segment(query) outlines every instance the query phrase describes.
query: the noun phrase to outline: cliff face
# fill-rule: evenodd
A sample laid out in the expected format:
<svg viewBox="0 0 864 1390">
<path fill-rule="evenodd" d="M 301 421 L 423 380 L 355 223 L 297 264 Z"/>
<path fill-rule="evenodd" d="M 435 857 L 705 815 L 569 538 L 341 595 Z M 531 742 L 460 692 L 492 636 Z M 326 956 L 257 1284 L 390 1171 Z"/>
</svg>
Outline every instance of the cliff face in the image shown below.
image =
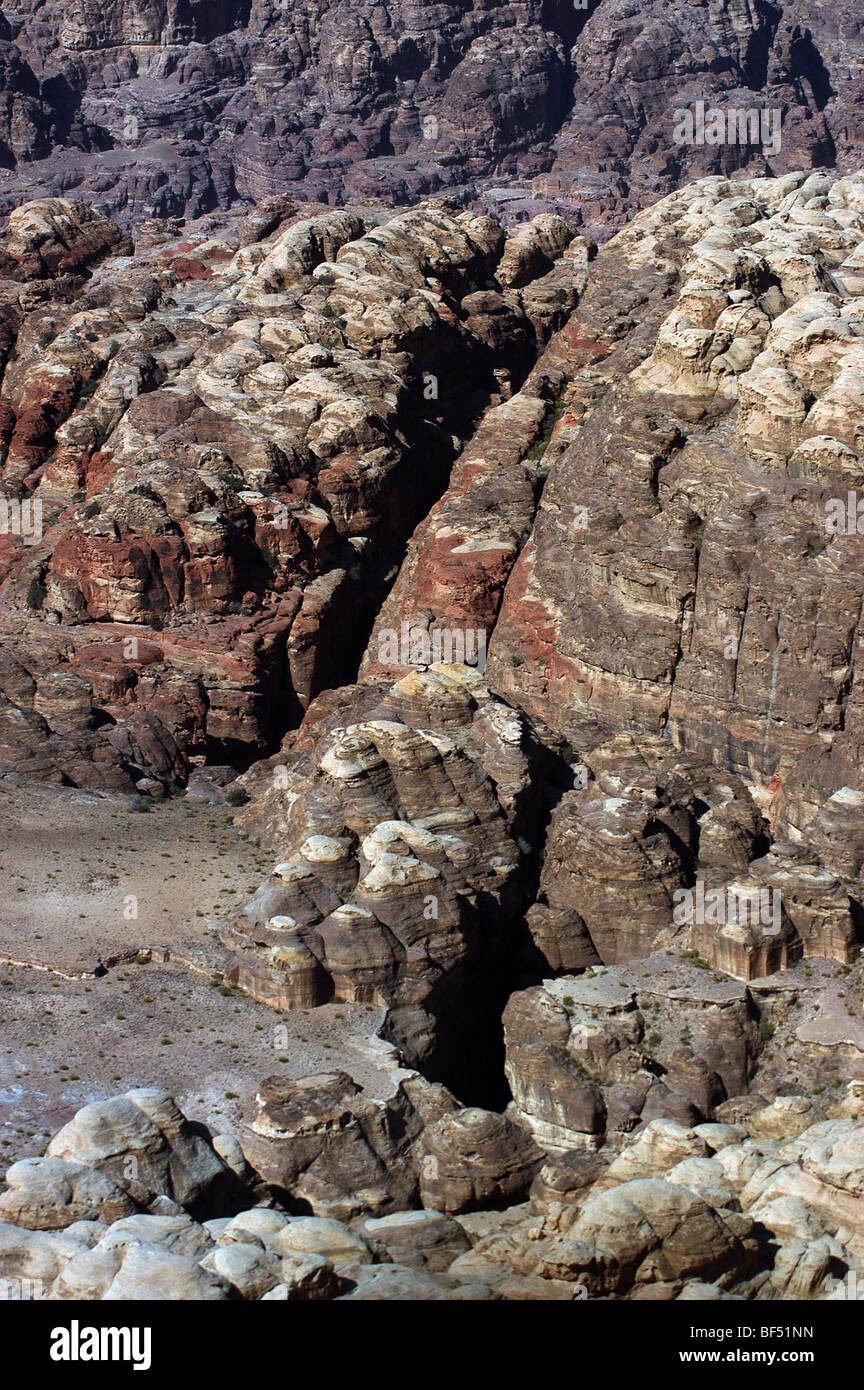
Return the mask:
<svg viewBox="0 0 864 1390">
<path fill-rule="evenodd" d="M 634 210 L 692 177 L 749 166 L 755 173 L 853 163 L 861 137 L 860 24 L 855 5 L 826 8 L 806 0 L 781 5 L 748 0 L 673 5 L 663 0 L 633 6 L 625 0 L 588 0 L 578 7 L 560 0 L 498 0 L 465 4 L 293 3 L 276 7 L 267 0 L 222 0 L 216 5 L 125 0 L 59 6 L 12 0 L 0 31 L 3 101 L 0 112 L 0 193 L 8 208 L 28 197 L 71 191 L 130 224 L 147 215 L 197 215 L 240 199 L 260 200 L 286 190 L 304 199 L 412 202 L 428 192 L 517 178 L 531 197 L 531 180 L 549 173 L 537 196 L 565 196 L 591 227 L 619 225 Z M 700 102 L 725 109 L 765 110 L 768 131 L 782 119 L 782 140 L 739 145 L 675 144 L 676 112 Z"/>
<path fill-rule="evenodd" d="M 793 176 L 772 182 L 703 184 L 660 203 L 604 248 L 568 332 L 594 336 L 613 351 L 598 373 L 608 388 L 549 478 L 530 540 L 511 575 L 490 650 L 490 668 L 500 688 L 557 725 L 576 742 L 585 723 L 669 731 L 676 743 L 763 784 L 795 786 L 801 764 L 826 768 L 823 786 L 835 790 L 857 765 L 856 671 L 861 537 L 854 526 L 831 529 L 831 499 L 862 485 L 855 422 L 860 360 L 857 182 Z M 676 276 L 676 295 L 640 364 L 622 378 L 614 372 L 619 327 L 607 314 L 610 286 L 648 269 L 649 282 Z"/>
</svg>

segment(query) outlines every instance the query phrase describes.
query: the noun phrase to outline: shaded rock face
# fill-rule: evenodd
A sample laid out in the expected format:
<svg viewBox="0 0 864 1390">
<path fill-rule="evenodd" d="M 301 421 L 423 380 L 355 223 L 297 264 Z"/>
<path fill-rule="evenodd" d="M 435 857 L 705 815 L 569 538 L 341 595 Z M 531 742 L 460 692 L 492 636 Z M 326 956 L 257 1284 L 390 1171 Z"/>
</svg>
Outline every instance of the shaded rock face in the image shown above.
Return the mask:
<svg viewBox="0 0 864 1390">
<path fill-rule="evenodd" d="M 466 667 L 435 667 L 403 677 L 391 687 L 361 686 L 339 692 L 338 706 L 327 696 L 312 705 L 290 751 L 255 767 L 240 782 L 252 799 L 240 815 L 247 830 L 283 856 L 247 907 L 231 921 L 223 939 L 237 952 L 228 977 L 257 998 L 288 1007 L 336 998 L 386 1007 L 385 1036 L 398 1047 L 408 1063 L 470 1095 L 485 1094 L 500 1065 L 497 1022 L 511 972 L 527 878 L 522 836 L 537 817 L 531 774 L 540 752 L 520 716 L 492 696 L 479 675 Z"/>
<path fill-rule="evenodd" d="M 383 9 L 365 0 L 324 5 L 249 3 L 143 5 L 120 0 L 97 6 L 89 1 L 68 8 L 16 6 L 0 40 L 4 101 L 0 114 L 0 186 L 10 206 L 31 194 L 60 195 L 72 187 L 132 223 L 144 216 L 198 215 L 241 198 L 257 201 L 283 193 L 332 202 L 367 198 L 406 203 L 441 187 L 465 188 L 519 178 L 527 201 L 562 198 L 593 226 L 613 225 L 653 198 L 694 177 L 746 167 L 758 173 L 835 164 L 848 167 L 860 142 L 859 92 L 860 32 L 854 6 L 830 14 L 810 0 L 777 7 L 730 0 L 713 9 L 672 7 L 664 0 L 633 8 L 616 0 L 594 0 L 580 9 L 554 0 L 425 6 L 404 0 Z M 766 112 L 768 138 L 721 144 L 675 141 L 681 112 L 701 102 L 710 109 Z"/>
<path fill-rule="evenodd" d="M 576 295 L 559 260 L 574 235 L 560 219 L 542 219 L 523 232 L 516 252 L 494 220 L 435 205 L 374 225 L 354 213 L 277 202 L 251 216 L 215 217 L 177 235 L 170 225 L 139 230 L 135 252 L 113 223 L 80 202 L 55 198 L 16 209 L 0 246 L 3 358 L 0 572 L 3 612 L 0 693 L 0 763 L 7 768 L 74 783 L 130 789 L 137 780 L 183 781 L 183 754 L 228 756 L 242 765 L 274 746 L 319 690 L 353 677 L 388 575 L 416 524 L 443 490 L 456 449 L 487 404 L 493 410 L 519 387 L 539 346 L 559 327 Z M 564 378 L 536 386 L 534 433 Z"/>
</svg>

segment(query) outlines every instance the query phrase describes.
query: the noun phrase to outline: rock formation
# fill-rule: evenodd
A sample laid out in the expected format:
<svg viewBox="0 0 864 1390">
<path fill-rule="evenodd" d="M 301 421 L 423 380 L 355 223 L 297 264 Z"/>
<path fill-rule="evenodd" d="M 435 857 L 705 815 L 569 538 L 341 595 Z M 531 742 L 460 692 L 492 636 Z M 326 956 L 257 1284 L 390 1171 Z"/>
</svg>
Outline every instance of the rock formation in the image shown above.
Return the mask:
<svg viewBox="0 0 864 1390">
<path fill-rule="evenodd" d="M 576 1149 L 543 1157 L 511 1121 L 470 1109 L 431 1119 L 430 1096 L 417 1111 L 405 1095 L 390 1103 L 349 1100 L 368 1140 L 376 1131 L 379 1144 L 350 1153 L 362 1131 L 343 1131 L 338 1119 L 351 1088 L 338 1075 L 307 1078 L 291 1097 L 267 1093 L 253 1131 L 249 1160 L 261 1159 L 265 1183 L 226 1136 L 200 1140 L 195 1166 L 174 1147 L 165 1152 L 173 1180 L 149 1172 L 151 1186 L 107 1174 L 122 1162 L 130 1173 L 143 1152 L 132 1113 L 169 1116 L 171 1097 L 143 1091 L 87 1108 L 50 1146 L 76 1152 L 76 1163 L 50 1156 L 14 1164 L 0 1200 L 0 1277 L 9 1297 L 68 1300 L 544 1300 L 600 1298 L 810 1300 L 845 1298 L 848 1283 L 862 1273 L 860 1192 L 864 1167 L 864 1125 L 841 1112 L 819 1122 L 803 1097 L 783 1097 L 738 1122 L 689 1123 L 655 1118 L 599 1162 Z M 220 1162 L 214 1149 L 231 1150 L 237 1173 L 229 1207 L 209 1216 L 191 1211 Z M 380 1145 L 395 1103 L 418 1129 L 411 1158 L 382 1168 Z M 273 1166 L 278 1148 L 307 1160 L 318 1147 L 316 1182 L 296 1185 L 296 1167 Z M 327 1163 L 340 1182 L 356 1182 L 358 1195 L 335 1217 Z M 420 1177 L 423 1207 L 404 1181 L 412 1162 Z M 384 1195 L 394 1210 L 374 1216 Z M 476 1147 L 479 1157 L 465 1168 L 465 1156 Z"/>
<path fill-rule="evenodd" d="M 496 267 L 510 244 L 495 221 L 439 207 L 416 210 L 376 226 L 347 211 L 284 207 L 269 219 L 202 224 L 183 238 L 158 228 L 138 240 L 135 258 L 115 225 L 78 202 L 52 200 L 19 208 L 10 220 L 0 258 L 5 273 L 3 531 L 0 537 L 4 679 L 0 708 L 4 764 L 74 783 L 129 787 L 143 777 L 169 783 L 184 772 L 175 742 L 194 757 L 221 751 L 247 761 L 274 744 L 318 690 L 352 676 L 388 574 L 415 525 L 445 486 L 457 428 L 468 433 L 476 414 L 514 391 L 526 373 L 534 346 L 563 322 L 567 297 L 544 307 L 542 282 L 565 278 L 547 256 L 524 271 L 541 275 L 533 300 L 530 284 L 497 290 Z M 561 235 L 549 255 L 567 247 Z"/>
<path fill-rule="evenodd" d="M 712 173 L 647 209 L 600 247 L 571 220 L 544 212 L 515 228 L 444 199 L 393 214 L 365 203 L 299 205 L 278 194 L 255 209 L 137 227 L 133 241 L 99 209 L 59 197 L 19 207 L 0 241 L 0 484 L 0 776 L 101 788 L 132 808 L 184 790 L 254 841 L 257 879 L 233 883 L 202 938 L 172 960 L 170 941 L 140 943 L 179 971 L 207 971 L 234 1011 L 333 1020 L 325 1066 L 255 1072 L 257 1098 L 229 1130 L 188 1121 L 170 1096 L 149 1086 L 91 1100 L 37 1156 L 10 1165 L 0 1197 L 0 1278 L 36 1281 L 47 1298 L 829 1300 L 861 1266 L 861 1173 L 864 1160 L 864 727 L 861 698 L 864 177 L 803 169 L 773 178 Z M 821 94 L 820 129 L 834 116 L 812 50 L 771 19 L 723 11 L 738 43 L 756 26 L 763 46 L 740 59 L 748 77 Z M 79 46 L 137 44 L 111 11 L 69 15 Z M 377 113 L 375 49 L 355 37 L 343 53 Z M 201 24 L 201 55 L 225 38 L 219 12 Z M 339 1032 L 340 1004 L 370 1026 Z M 491 11 L 481 51 L 500 55 Z M 609 19 L 603 0 L 580 33 Z"/>
<path fill-rule="evenodd" d="M 493 697 L 479 675 L 466 667 L 436 667 L 409 674 L 388 689 L 372 686 L 343 690 L 335 712 L 313 706 L 286 761 L 278 754 L 240 780 L 252 799 L 241 815 L 250 830 L 284 856 L 247 907 L 231 921 L 222 938 L 237 949 L 227 975 L 253 996 L 288 1007 L 336 998 L 382 1005 L 387 1009 L 386 1035 L 413 1065 L 472 1094 L 500 1064 L 494 1045 L 526 884 L 526 850 L 520 834 L 533 821 L 532 760 L 541 756 L 521 718 Z"/>
<path fill-rule="evenodd" d="M 0 109 L 0 188 L 7 210 L 27 197 L 64 195 L 72 190 L 132 226 L 145 217 L 196 216 L 241 200 L 261 201 L 289 193 L 304 200 L 409 203 L 442 188 L 521 212 L 567 206 L 588 228 L 608 228 L 688 179 L 745 168 L 756 175 L 825 166 L 854 167 L 860 142 L 860 27 L 855 5 L 827 10 L 809 0 L 777 6 L 737 0 L 681 8 L 660 0 L 634 7 L 612 0 L 519 0 L 425 6 L 401 0 L 384 8 L 363 0 L 324 5 L 251 3 L 141 5 L 130 0 L 76 0 L 72 7 L 8 5 L 0 27 L 3 103 Z M 717 144 L 711 133 L 712 112 L 734 121 L 734 139 Z M 684 113 L 702 112 L 703 121 L 689 142 L 675 137 Z"/>
</svg>

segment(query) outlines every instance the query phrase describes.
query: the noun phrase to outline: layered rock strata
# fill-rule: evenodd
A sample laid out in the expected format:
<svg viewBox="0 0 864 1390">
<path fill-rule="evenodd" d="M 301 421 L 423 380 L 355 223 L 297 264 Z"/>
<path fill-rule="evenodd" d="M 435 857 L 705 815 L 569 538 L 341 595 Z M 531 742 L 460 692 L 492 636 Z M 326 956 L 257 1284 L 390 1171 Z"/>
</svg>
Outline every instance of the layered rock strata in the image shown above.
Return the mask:
<svg viewBox="0 0 864 1390">
<path fill-rule="evenodd" d="M 9 0 L 0 27 L 3 103 L 0 112 L 0 187 L 7 209 L 30 196 L 59 196 L 72 190 L 133 225 L 148 216 L 196 216 L 243 199 L 257 202 L 289 192 L 305 200 L 411 202 L 443 187 L 518 210 L 566 206 L 591 229 L 618 225 L 636 210 L 691 178 L 743 169 L 759 174 L 822 166 L 855 167 L 860 147 L 860 18 L 854 5 L 828 11 L 811 0 L 792 0 L 781 7 L 730 0 L 713 7 L 675 7 L 658 0 L 633 8 L 614 0 L 591 0 L 579 6 L 546 0 L 500 0 L 426 7 L 400 0 L 383 10 L 366 0 L 273 7 L 265 2 L 142 6 L 129 0 L 82 1 L 71 8 Z"/>
<path fill-rule="evenodd" d="M 573 236 L 559 219 L 541 261 L 526 262 L 525 235 L 515 253 L 496 222 L 441 206 L 418 209 L 375 226 L 352 212 L 279 204 L 248 218 L 211 219 L 179 235 L 170 227 L 142 229 L 134 251 L 113 224 L 81 203 L 54 199 L 15 210 L 0 248 L 4 294 L 0 570 L 4 676 L 0 698 L 0 741 L 4 766 L 78 784 L 128 788 L 143 777 L 172 782 L 184 754 L 249 760 L 271 748 L 319 690 L 352 677 L 389 573 L 413 528 L 444 488 L 453 458 L 476 416 L 517 389 L 540 342 L 560 324 L 577 291 L 544 297 L 543 277 L 567 281 L 553 262 Z"/>
</svg>

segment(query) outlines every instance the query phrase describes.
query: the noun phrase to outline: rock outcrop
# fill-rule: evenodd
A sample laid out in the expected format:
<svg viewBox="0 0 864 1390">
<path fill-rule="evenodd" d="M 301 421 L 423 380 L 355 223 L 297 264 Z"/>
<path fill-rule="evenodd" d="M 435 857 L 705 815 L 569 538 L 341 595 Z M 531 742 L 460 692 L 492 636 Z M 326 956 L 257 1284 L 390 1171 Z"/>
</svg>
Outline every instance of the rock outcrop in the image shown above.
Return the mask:
<svg viewBox="0 0 864 1390">
<path fill-rule="evenodd" d="M 223 754 L 247 762 L 272 748 L 319 690 L 353 677 L 390 571 L 416 525 L 444 488 L 455 452 L 478 414 L 518 389 L 538 345 L 562 323 L 576 288 L 543 301 L 542 280 L 570 281 L 555 259 L 572 236 L 561 222 L 542 259 L 524 269 L 542 278 L 510 289 L 495 278 L 510 243 L 494 220 L 436 205 L 373 223 L 350 211 L 281 206 L 266 219 L 214 218 L 178 236 L 167 226 L 138 234 L 135 257 L 117 227 L 82 203 L 57 199 L 18 208 L 0 245 L 5 369 L 0 411 L 3 440 L 0 575 L 3 678 L 0 688 L 0 762 L 9 769 L 69 782 L 131 790 L 140 779 L 184 780 L 183 755 Z"/>
<path fill-rule="evenodd" d="M 752 1112 L 749 1122 L 696 1124 L 654 1119 L 614 1153 L 587 1161 L 582 1151 L 550 1156 L 530 1184 L 543 1156 L 511 1122 L 470 1109 L 432 1120 L 427 1093 L 413 1117 L 419 1128 L 424 1209 L 410 1208 L 397 1173 L 391 1191 L 399 1209 L 377 1216 L 382 1170 L 366 1196 L 363 1165 L 353 1168 L 346 1149 L 337 1162 L 342 1179 L 353 1171 L 358 1190 L 341 1219 L 328 1214 L 333 1194 L 327 1182 L 306 1188 L 307 1211 L 292 1210 L 289 1194 L 276 1183 L 241 1190 L 240 1208 L 197 1221 L 184 1203 L 162 1196 L 137 1213 L 126 1210 L 132 1199 L 107 1178 L 90 1139 L 85 1165 L 49 1158 L 16 1164 L 0 1197 L 0 1275 L 7 1298 L 60 1300 L 196 1300 L 579 1300 L 594 1298 L 821 1300 L 847 1297 L 849 1283 L 860 1276 L 861 1190 L 864 1179 L 864 1126 L 841 1116 L 814 1122 L 811 1103 L 794 1095 Z M 338 1115 L 348 1093 L 337 1075 L 305 1079 L 292 1098 L 264 1095 L 252 1145 L 269 1167 L 273 1144 L 310 1153 L 309 1144 L 351 1146 L 350 1133 L 339 1136 Z M 131 1097 L 103 1103 L 104 1115 L 122 1120 Z M 368 1115 L 377 1110 L 384 1134 L 388 1105 L 364 1101 Z M 329 1130 L 316 1135 L 310 1105 Z M 464 1167 L 475 1142 L 483 1161 Z M 94 1133 L 93 1116 L 70 1127 Z M 302 1108 L 307 1116 L 306 1139 L 296 1127 Z"/>
<path fill-rule="evenodd" d="M 745 986 L 696 966 L 687 951 L 652 954 L 632 965 L 549 981 L 511 996 L 504 1014 L 507 1074 L 518 1114 L 547 1150 L 597 1149 L 608 1136 L 629 1133 L 650 1119 L 665 1119 L 691 1125 L 714 1119 L 718 1105 L 749 1090 L 762 1047 L 757 1011 Z"/>
<path fill-rule="evenodd" d="M 388 1011 L 384 1035 L 400 1049 L 409 1064 L 472 1095 L 483 1095 L 500 1065 L 497 1036 L 527 883 L 525 830 L 536 818 L 532 771 L 542 752 L 519 715 L 494 698 L 478 673 L 467 667 L 432 665 L 426 672 L 415 671 L 390 686 L 359 686 L 313 703 L 291 749 L 255 767 L 239 781 L 252 799 L 239 815 L 247 829 L 284 856 L 250 902 L 229 924 L 222 938 L 236 952 L 228 977 L 255 997 L 287 1007 L 322 1002 L 329 997 L 380 1005 Z"/>
</svg>

